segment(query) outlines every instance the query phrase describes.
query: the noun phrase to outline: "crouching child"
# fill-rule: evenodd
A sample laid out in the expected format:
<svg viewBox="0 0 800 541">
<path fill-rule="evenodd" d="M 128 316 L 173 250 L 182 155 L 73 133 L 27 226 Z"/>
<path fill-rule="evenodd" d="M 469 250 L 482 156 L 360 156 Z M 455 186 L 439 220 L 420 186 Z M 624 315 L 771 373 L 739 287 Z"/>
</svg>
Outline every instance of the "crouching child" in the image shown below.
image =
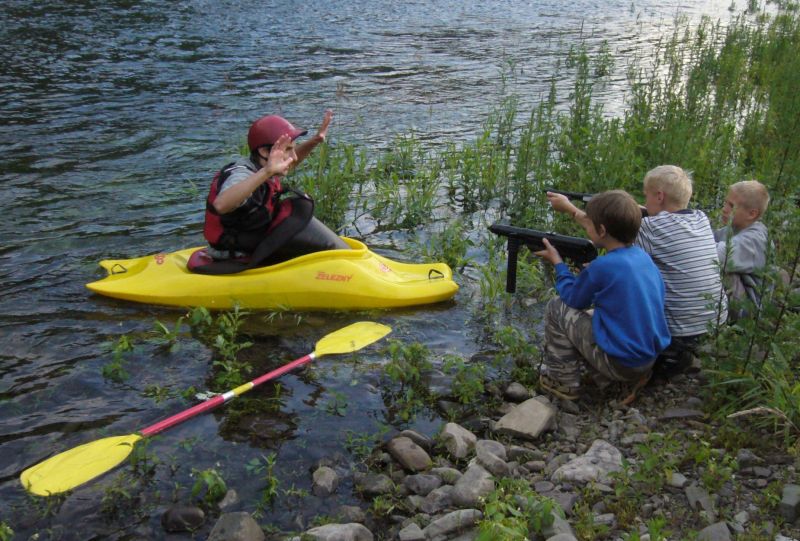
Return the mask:
<svg viewBox="0 0 800 541">
<path fill-rule="evenodd" d="M 545 239 L 546 249 L 535 253 L 555 266 L 557 296 L 547 304 L 545 318 L 545 347 L 540 386 L 544 391 L 567 400 L 578 399 L 583 369 L 588 368 L 597 382 L 630 382 L 632 391 L 627 400 L 632 400 L 636 390 L 646 383 L 658 354 L 670 343 L 670 335 L 664 313 L 665 287 L 660 273 L 648 254 L 633 244 L 641 225 L 641 209 L 626 191 L 614 190 L 595 195 L 586 206 L 586 219 L 581 221 L 593 243 L 607 252 L 576 275 L 572 273 L 555 248 Z"/>
</svg>

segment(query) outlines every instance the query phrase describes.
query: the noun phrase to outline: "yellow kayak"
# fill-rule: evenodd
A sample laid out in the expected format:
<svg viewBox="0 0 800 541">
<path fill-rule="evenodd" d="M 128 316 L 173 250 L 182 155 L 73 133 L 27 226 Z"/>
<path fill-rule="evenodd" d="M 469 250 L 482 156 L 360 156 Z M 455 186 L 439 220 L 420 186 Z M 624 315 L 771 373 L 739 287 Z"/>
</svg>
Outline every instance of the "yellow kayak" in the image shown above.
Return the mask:
<svg viewBox="0 0 800 541">
<path fill-rule="evenodd" d="M 143 303 L 187 307 L 205 307 L 211 309 L 228 309 L 236 305 L 251 309 L 293 309 L 297 310 L 390 308 L 433 303 L 453 298 L 459 287 L 452 279 L 452 270 L 445 263 L 409 264 L 393 261 L 372 252 L 362 242 L 342 237 L 352 250 L 330 250 L 307 254 L 285 262 L 226 275 L 209 275 L 190 272 L 186 267 L 189 259 L 200 247 L 130 259 L 101 261 L 100 265 L 110 274 L 104 278 L 86 285 L 87 289 L 102 295 Z"/>
</svg>

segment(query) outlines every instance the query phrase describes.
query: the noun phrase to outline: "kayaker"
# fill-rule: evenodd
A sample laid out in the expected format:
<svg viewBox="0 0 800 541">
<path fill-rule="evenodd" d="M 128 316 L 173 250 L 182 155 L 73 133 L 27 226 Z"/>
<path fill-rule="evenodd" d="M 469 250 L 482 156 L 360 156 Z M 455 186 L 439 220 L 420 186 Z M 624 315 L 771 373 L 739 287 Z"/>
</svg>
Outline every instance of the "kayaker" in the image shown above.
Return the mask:
<svg viewBox="0 0 800 541">
<path fill-rule="evenodd" d="M 337 235 L 313 216 L 313 202 L 310 197 L 294 190 L 287 190 L 281 184 L 282 177 L 303 160 L 321 143 L 325 142 L 333 112 L 326 109 L 321 125 L 314 136 L 298 144 L 294 141 L 308 132 L 297 128 L 279 115 L 263 116 L 252 123 L 248 133 L 249 157 L 242 157 L 222 168 L 217 174 L 212 184 L 206 206 L 204 235 L 209 244 L 207 254 L 216 261 L 250 258 L 249 267 L 286 260 L 303 254 L 332 249 L 349 249 L 348 245 Z M 226 272 L 235 272 L 236 268 L 232 267 Z"/>
</svg>

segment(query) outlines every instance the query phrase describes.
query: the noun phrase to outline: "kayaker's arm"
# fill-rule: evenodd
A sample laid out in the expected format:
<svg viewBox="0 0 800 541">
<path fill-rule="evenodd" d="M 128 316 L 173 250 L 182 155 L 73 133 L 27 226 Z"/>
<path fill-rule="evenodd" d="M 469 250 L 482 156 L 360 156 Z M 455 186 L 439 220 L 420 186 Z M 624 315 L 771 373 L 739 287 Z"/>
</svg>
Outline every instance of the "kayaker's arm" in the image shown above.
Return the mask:
<svg viewBox="0 0 800 541">
<path fill-rule="evenodd" d="M 269 158 L 266 165 L 240 182 L 221 192 L 214 201 L 213 205 L 218 214 L 225 214 L 231 212 L 240 206 L 256 189 L 273 176 L 282 176 L 286 174 L 289 168 L 296 160 L 294 148 L 290 146 L 292 140 L 285 135 L 280 137 L 270 151 Z"/>
<path fill-rule="evenodd" d="M 326 140 L 328 128 L 333 117 L 333 111 L 329 109 L 325 111 L 323 120 L 316 134 L 307 140 L 299 144 L 294 148 L 297 156 L 297 160 L 294 164 L 293 167 L 297 165 L 305 159 L 313 150 L 317 146 Z"/>
</svg>

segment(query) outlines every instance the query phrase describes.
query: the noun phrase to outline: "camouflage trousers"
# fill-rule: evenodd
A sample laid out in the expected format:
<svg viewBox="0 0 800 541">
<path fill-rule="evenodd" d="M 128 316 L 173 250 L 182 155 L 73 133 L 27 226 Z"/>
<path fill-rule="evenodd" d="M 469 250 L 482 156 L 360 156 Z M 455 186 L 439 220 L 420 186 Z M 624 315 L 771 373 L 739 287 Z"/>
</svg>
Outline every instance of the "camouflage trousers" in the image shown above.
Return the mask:
<svg viewBox="0 0 800 541">
<path fill-rule="evenodd" d="M 604 387 L 613 381 L 627 382 L 636 381 L 651 370 L 653 362 L 641 367 L 627 367 L 609 356 L 595 343 L 592 325 L 593 310 L 580 310 L 569 307 L 557 296 L 549 302 L 545 311 L 545 347 L 542 372 L 551 379 L 567 387 L 579 388 L 581 380 L 581 373 L 588 369 L 592 377 L 600 387 Z"/>
</svg>

